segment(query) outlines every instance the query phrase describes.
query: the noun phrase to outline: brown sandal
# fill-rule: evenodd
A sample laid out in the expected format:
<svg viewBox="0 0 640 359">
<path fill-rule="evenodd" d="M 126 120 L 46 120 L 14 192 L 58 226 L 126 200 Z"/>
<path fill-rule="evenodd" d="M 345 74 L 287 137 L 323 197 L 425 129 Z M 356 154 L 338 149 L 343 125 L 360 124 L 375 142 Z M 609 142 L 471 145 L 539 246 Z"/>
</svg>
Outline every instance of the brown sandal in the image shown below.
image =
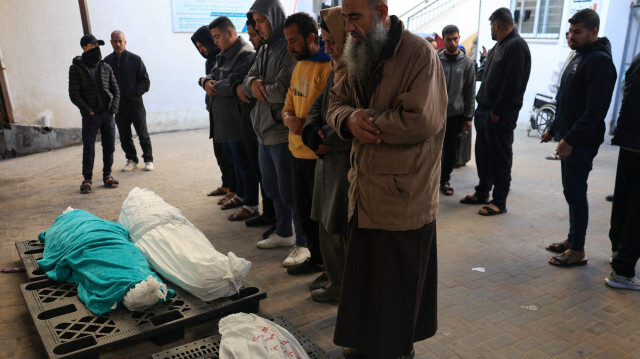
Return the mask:
<svg viewBox="0 0 640 359">
<path fill-rule="evenodd" d="M 222 205 L 234 197 L 235 197 L 235 192 L 227 192 L 224 197 L 217 202 L 218 205 Z"/>
<path fill-rule="evenodd" d="M 207 196 L 220 196 L 225 195 L 229 192 L 228 187 L 225 191 L 225 188 L 221 186 L 207 194 Z"/>
<path fill-rule="evenodd" d="M 234 197 L 228 200 L 223 204 L 222 205 L 222 210 L 225 210 L 235 208 L 240 206 L 244 204 L 243 200 L 240 198 L 234 195 Z"/>
<path fill-rule="evenodd" d="M 560 255 L 554 256 L 549 260 L 549 264 L 560 267 L 565 267 L 582 266 L 587 264 L 587 258 L 583 251 L 582 257 L 578 257 L 578 255 L 572 250 L 568 249 Z"/>
<path fill-rule="evenodd" d="M 547 250 L 556 253 L 562 253 L 568 249 L 570 248 L 570 247 L 567 241 L 562 241 L 564 242 L 559 242 L 553 243 L 546 247 L 544 248 Z"/>
<path fill-rule="evenodd" d="M 258 215 L 258 211 L 255 211 L 250 209 L 245 206 L 244 206 L 232 214 L 228 217 L 228 220 L 233 221 L 239 221 L 248 219 Z"/>
</svg>

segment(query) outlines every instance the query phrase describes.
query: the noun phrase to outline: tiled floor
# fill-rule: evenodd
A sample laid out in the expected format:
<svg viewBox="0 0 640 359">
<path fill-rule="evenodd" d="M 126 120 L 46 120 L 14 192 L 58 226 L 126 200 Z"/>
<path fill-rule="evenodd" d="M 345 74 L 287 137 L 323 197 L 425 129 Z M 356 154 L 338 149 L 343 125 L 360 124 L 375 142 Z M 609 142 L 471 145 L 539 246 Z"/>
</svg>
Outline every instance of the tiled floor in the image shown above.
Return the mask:
<svg viewBox="0 0 640 359">
<path fill-rule="evenodd" d="M 506 215 L 488 218 L 476 215 L 477 208 L 458 204 L 459 197 L 472 193 L 477 180 L 474 161 L 454 171 L 451 183 L 457 193 L 452 197 L 441 197 L 437 222 L 439 258 L 439 331 L 435 337 L 416 344 L 417 358 L 640 358 L 640 293 L 611 290 L 602 283 L 610 270 L 608 233 L 611 205 L 603 199 L 613 191 L 618 148 L 610 146 L 608 137 L 596 158 L 589 183 L 590 219 L 586 249 L 590 264 L 582 268 L 561 269 L 546 264 L 551 253 L 542 249 L 547 243 L 564 239 L 568 228 L 568 212 L 560 183 L 559 162 L 543 159 L 554 150 L 554 144 L 539 144 L 539 138 L 528 137 L 521 124 L 515 135 L 513 179 Z M 258 250 L 255 246 L 263 229 L 248 229 L 243 224 L 226 221 L 227 211 L 222 211 L 206 193 L 221 183 L 206 130 L 159 134 L 152 136 L 156 169 L 152 172 L 137 171 L 128 173 L 113 172 L 121 184 L 119 190 L 100 187 L 101 149 L 97 145 L 95 191 L 89 195 L 79 195 L 82 148 L 78 146 L 0 162 L 0 268 L 21 266 L 13 242 L 36 238 L 68 206 L 85 209 L 105 219 L 117 219 L 121 205 L 130 190 L 136 186 L 149 188 L 180 209 L 188 219 L 204 232 L 218 250 L 224 253 L 231 251 L 254 262 L 249 279 L 268 291 L 268 298 L 261 303 L 261 313 L 266 316 L 283 315 L 334 357 L 340 357 L 340 349 L 331 344 L 337 305 L 316 303 L 310 300 L 307 286 L 316 276 L 290 277 L 281 266 L 288 249 Z M 27 277 L 23 274 L 4 274 L 0 275 L 0 358 L 40 358 L 46 355 L 18 287 Z M 185 340 L 158 347 L 149 341 L 129 345 L 101 354 L 103 358 L 142 358 L 161 350 L 210 335 L 216 331 L 215 323 L 207 322 L 187 328 Z M 114 169 L 118 170 L 125 162 L 122 151 L 118 147 Z"/>
</svg>

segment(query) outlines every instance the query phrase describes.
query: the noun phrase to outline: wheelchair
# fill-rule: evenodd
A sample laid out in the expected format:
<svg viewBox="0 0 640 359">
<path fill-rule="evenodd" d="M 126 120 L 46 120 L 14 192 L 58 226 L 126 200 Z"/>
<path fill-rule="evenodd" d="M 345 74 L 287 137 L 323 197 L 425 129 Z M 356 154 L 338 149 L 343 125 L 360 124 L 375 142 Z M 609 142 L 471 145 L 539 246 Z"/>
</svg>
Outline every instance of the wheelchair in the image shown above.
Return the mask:
<svg viewBox="0 0 640 359">
<path fill-rule="evenodd" d="M 548 128 L 554 120 L 556 111 L 556 102 L 554 98 L 544 94 L 538 93 L 535 97 L 533 107 L 531 111 L 530 122 L 527 129 L 527 137 L 533 131 L 539 136 L 546 132 Z"/>
</svg>

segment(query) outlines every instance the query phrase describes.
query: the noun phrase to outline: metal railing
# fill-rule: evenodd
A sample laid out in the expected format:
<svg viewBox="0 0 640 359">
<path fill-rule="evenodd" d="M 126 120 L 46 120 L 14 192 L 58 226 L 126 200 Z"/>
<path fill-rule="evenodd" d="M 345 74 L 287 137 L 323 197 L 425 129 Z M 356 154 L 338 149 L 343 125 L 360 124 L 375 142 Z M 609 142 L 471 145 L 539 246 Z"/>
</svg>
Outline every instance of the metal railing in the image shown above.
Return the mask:
<svg viewBox="0 0 640 359">
<path fill-rule="evenodd" d="M 464 0 L 433 0 L 428 3 L 418 5 L 406 12 L 400 17 L 402 18 L 406 17 L 406 28 L 411 31 L 414 31 L 442 14 L 462 2 Z"/>
</svg>

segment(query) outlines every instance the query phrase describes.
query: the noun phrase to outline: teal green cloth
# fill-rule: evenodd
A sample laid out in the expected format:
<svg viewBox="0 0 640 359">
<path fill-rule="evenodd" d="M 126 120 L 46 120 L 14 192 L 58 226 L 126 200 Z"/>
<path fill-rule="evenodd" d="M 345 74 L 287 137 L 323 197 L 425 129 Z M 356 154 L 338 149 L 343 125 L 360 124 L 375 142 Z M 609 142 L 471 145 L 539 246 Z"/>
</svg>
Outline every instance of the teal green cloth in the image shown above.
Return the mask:
<svg viewBox="0 0 640 359">
<path fill-rule="evenodd" d="M 95 315 L 101 315 L 112 310 L 115 303 L 120 303 L 128 290 L 151 275 L 161 282 L 160 278 L 154 273 L 143 255 L 129 240 L 129 231 L 118 223 L 104 220 L 84 210 L 74 210 L 58 216 L 52 226 L 38 237 L 45 247 L 42 259 L 37 263 L 51 280 L 78 284 L 78 297 Z M 174 296 L 173 290 L 169 289 L 166 297 L 167 301 Z"/>
</svg>

